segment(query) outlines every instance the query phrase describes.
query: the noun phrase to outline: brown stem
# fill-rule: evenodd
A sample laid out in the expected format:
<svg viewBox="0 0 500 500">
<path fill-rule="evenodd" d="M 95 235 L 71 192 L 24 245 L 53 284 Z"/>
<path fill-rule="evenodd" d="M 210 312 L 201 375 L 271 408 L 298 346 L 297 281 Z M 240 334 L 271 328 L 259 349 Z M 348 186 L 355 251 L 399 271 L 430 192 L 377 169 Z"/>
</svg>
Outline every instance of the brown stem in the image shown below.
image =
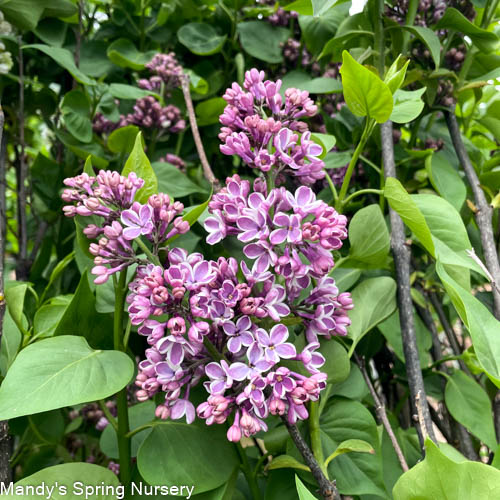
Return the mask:
<svg viewBox="0 0 500 500">
<path fill-rule="evenodd" d="M 418 422 L 416 427 L 421 447 L 424 447 L 425 436 L 429 435 L 433 441 L 436 441 L 433 429 L 424 386 L 417 345 L 411 293 L 410 274 L 410 251 L 405 242 L 405 231 L 403 221 L 393 209 L 389 207 L 391 228 L 391 247 L 395 263 L 398 295 L 399 314 L 401 327 L 403 348 L 405 358 L 411 405 L 413 414 L 417 414 Z M 382 154 L 384 167 L 384 174 L 386 178 L 392 177 L 396 178 L 392 129 L 392 122 L 388 121 L 381 125 Z"/>
<path fill-rule="evenodd" d="M 492 206 L 488 203 L 485 195 L 480 185 L 480 181 L 463 143 L 459 127 L 454 110 L 449 110 L 445 112 L 445 116 L 449 132 L 458 158 L 463 168 L 474 197 L 474 201 L 477 208 L 475 215 L 476 222 L 479 229 L 486 266 L 493 278 L 494 282 L 492 288 L 494 303 L 494 315 L 500 321 L 500 293 L 497 286 L 500 286 L 500 264 L 495 244 L 492 222 L 492 215 L 493 211 Z"/>
<path fill-rule="evenodd" d="M 296 425 L 291 425 L 285 417 L 281 417 L 291 437 L 306 463 L 309 467 L 313 476 L 317 482 L 320 488 L 320 493 L 324 500 L 340 500 L 340 495 L 336 487 L 335 481 L 330 481 L 323 473 L 310 448 L 300 433 Z"/>
<path fill-rule="evenodd" d="M 83 17 L 83 7 L 82 0 L 78 0 L 78 26 L 75 30 L 75 37 L 76 41 L 74 58 L 75 60 L 75 64 L 79 69 L 80 64 L 81 42 L 82 38 L 83 24 L 82 25 Z M 76 84 L 76 81 L 73 83 Z"/>
<path fill-rule="evenodd" d="M 190 90 L 189 76 L 186 74 L 182 74 L 180 78 L 181 82 L 181 86 L 185 101 L 192 133 L 196 147 L 202 166 L 205 178 L 208 180 L 213 187 L 214 191 L 217 191 L 221 188 L 218 180 L 215 176 L 209 164 L 203 145 L 199 132 L 192 100 Z"/>
<path fill-rule="evenodd" d="M 359 367 L 365 381 L 368 387 L 375 404 L 375 409 L 379 422 L 381 422 L 385 429 L 390 439 L 403 471 L 405 472 L 409 470 L 409 468 L 387 416 L 385 407 L 374 386 L 373 385 L 366 368 L 365 361 L 359 357 L 355 352 L 354 357 Z"/>
<path fill-rule="evenodd" d="M 436 312 L 444 330 L 449 343 L 455 356 L 460 356 L 462 353 L 462 349 L 457 338 L 455 333 L 448 320 L 445 314 L 441 303 L 438 297 L 434 292 L 430 292 L 429 297 L 430 301 Z"/>
<path fill-rule="evenodd" d="M 19 38 L 19 134 L 19 147 L 17 177 L 17 207 L 18 229 L 18 242 L 19 248 L 16 265 L 16 279 L 23 281 L 28 280 L 29 269 L 27 255 L 27 221 L 26 217 L 27 195 L 26 189 L 27 167 L 25 156 L 24 112 L 24 76 L 22 42 L 21 36 Z"/>
<path fill-rule="evenodd" d="M 5 246 L 5 237 L 6 231 L 4 226 L 5 216 L 5 165 L 6 143 L 3 137 L 4 121 L 4 113 L 0 106 L 0 143 L 1 147 L 0 156 L 0 182 L 1 186 L 0 197 L 0 205 L 2 212 L 0 215 L 0 343 L 3 332 L 3 321 L 6 307 L 6 303 L 4 299 L 4 268 Z M 7 421 L 0 421 L 0 482 L 6 485 L 12 481 L 12 473 L 10 465 L 11 448 L 12 444 Z"/>
</svg>

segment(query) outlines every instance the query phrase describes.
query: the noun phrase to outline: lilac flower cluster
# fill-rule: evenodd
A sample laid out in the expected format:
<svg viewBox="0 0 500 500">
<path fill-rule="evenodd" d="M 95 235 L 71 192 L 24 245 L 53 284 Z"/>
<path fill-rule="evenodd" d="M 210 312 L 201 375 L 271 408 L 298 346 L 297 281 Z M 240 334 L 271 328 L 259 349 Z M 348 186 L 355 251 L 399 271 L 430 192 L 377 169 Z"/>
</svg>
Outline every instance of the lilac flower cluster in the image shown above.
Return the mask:
<svg viewBox="0 0 500 500">
<path fill-rule="evenodd" d="M 153 96 L 147 96 L 137 100 L 134 106 L 134 112 L 127 115 L 125 119 L 126 123 L 135 125 L 146 128 L 165 130 L 171 133 L 176 133 L 185 129 L 186 123 L 182 117 L 180 109 L 174 105 L 169 105 L 162 107 L 158 101 Z"/>
<path fill-rule="evenodd" d="M 223 97 L 228 104 L 220 118 L 222 126 L 219 137 L 223 143 L 220 148 L 223 154 L 240 156 L 246 164 L 263 172 L 273 171 L 275 178 L 281 171 L 298 177 L 302 184 L 311 184 L 324 177 L 324 162 L 319 157 L 323 148 L 311 140 L 311 134 L 306 123 L 298 119 L 313 116 L 317 113 L 317 107 L 309 97 L 308 92 L 292 88 L 286 89 L 284 101 L 280 94 L 281 80 L 274 82 L 266 80 L 264 72 L 253 69 L 245 73 L 244 91 L 237 83 L 233 83 L 231 88 L 227 89 Z"/>
<path fill-rule="evenodd" d="M 133 264 L 141 261 L 133 248 L 133 239 L 143 235 L 152 243 L 155 250 L 175 235 L 189 231 L 189 223 L 180 217 L 184 207 L 181 202 L 172 202 L 167 194 L 151 195 L 144 205 L 135 200 L 136 193 L 144 186 L 144 181 L 136 176 L 133 172 L 126 177 L 116 172 L 101 170 L 96 177 L 84 173 L 76 177 L 64 179 L 64 184 L 69 187 L 62 192 L 62 199 L 67 205 L 63 207 L 64 214 L 69 217 L 80 216 L 99 216 L 102 220 L 99 225 L 89 223 L 83 232 L 89 238 L 94 239 L 99 238 L 98 242 L 90 244 L 89 250 L 94 256 L 94 267 L 91 272 L 97 276 L 95 283 L 100 284 L 106 282 L 110 275 L 120 271 Z"/>
<path fill-rule="evenodd" d="M 166 92 L 180 85 L 180 77 L 183 72 L 182 66 L 178 62 L 173 52 L 166 54 L 156 54 L 150 62 L 145 67 L 154 74 L 148 79 L 142 79 L 138 81 L 139 87 L 156 92 L 160 92 L 163 87 Z"/>
<path fill-rule="evenodd" d="M 140 363 L 136 383 L 140 389 L 136 395 L 139 400 L 146 400 L 160 391 L 165 394 L 165 402 L 156 407 L 157 418 L 186 419 L 189 424 L 197 415 L 209 424 L 223 423 L 234 413 L 234 419 L 227 437 L 233 442 L 267 428 L 264 420 L 269 414 L 286 415 L 291 424 L 308 416 L 305 402 L 318 399 L 320 390 L 326 386 L 326 375 L 318 370 L 326 360 L 317 351 L 320 345 L 314 332 L 329 335 L 337 326 L 328 323 L 328 310 L 315 316 L 313 304 L 328 296 L 334 296 L 348 308 L 352 306 L 347 296 L 341 297 L 331 278 L 325 278 L 313 290 L 309 301 L 303 301 L 303 310 L 310 308 L 311 342 L 299 353 L 290 341 L 288 328 L 279 321 L 291 313 L 287 300 L 285 288 L 277 283 L 271 273 L 260 273 L 258 277 L 241 262 L 245 282 L 238 279 L 238 264 L 234 258 L 219 258 L 217 262 L 204 260 L 201 254 L 188 254 L 182 249 L 172 249 L 165 267 L 149 265 L 139 269 L 127 300 L 132 323 L 139 326 L 138 332 L 145 336 L 150 347 L 146 351 L 146 359 Z M 196 408 L 189 398 L 192 387 L 201 382 L 210 396 Z M 306 376 L 279 364 L 283 360 L 300 361 L 310 375 Z"/>
</svg>

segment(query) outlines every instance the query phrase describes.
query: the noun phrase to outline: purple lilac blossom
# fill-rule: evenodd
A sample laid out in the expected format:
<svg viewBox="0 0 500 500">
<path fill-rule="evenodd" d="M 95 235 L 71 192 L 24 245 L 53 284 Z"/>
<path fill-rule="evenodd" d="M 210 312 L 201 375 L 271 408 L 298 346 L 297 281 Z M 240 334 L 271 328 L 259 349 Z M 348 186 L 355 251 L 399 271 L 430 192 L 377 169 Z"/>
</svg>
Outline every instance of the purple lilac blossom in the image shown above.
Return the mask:
<svg viewBox="0 0 500 500">
<path fill-rule="evenodd" d="M 315 116 L 318 108 L 309 97 L 309 92 L 291 88 L 286 89 L 284 101 L 280 93 L 281 79 L 274 82 L 265 79 L 265 73 L 254 68 L 246 72 L 243 90 L 236 82 L 227 90 L 223 97 L 228 104 L 220 118 L 222 126 L 219 137 L 223 143 L 219 148 L 224 155 L 239 155 L 246 164 L 263 172 L 273 169 L 275 178 L 280 179 L 282 172 L 296 176 L 302 184 L 312 184 L 317 180 L 324 178 L 324 163 L 320 156 L 323 149 L 311 140 L 311 134 L 306 123 L 298 119 Z"/>
</svg>

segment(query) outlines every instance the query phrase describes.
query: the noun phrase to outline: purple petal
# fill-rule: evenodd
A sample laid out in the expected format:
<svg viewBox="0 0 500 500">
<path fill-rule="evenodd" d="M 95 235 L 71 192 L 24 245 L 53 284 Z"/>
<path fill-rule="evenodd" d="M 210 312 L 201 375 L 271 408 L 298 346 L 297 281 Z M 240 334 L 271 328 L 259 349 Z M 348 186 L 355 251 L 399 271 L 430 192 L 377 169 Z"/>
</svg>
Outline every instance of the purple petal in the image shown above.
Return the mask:
<svg viewBox="0 0 500 500">
<path fill-rule="evenodd" d="M 261 346 L 266 346 L 270 345 L 271 342 L 268 334 L 265 330 L 261 329 L 258 329 L 256 333 L 256 337 L 258 342 Z"/>
<path fill-rule="evenodd" d="M 121 220 L 125 226 L 135 226 L 140 224 L 140 220 L 138 215 L 135 211 L 131 210 L 124 210 L 121 215 Z"/>
<path fill-rule="evenodd" d="M 265 249 L 263 248 L 259 245 L 255 243 L 251 243 L 251 244 L 246 245 L 243 250 L 244 254 L 249 258 L 254 259 L 265 253 Z"/>
<path fill-rule="evenodd" d="M 252 219 L 248 217 L 242 217 L 237 220 L 237 224 L 240 229 L 245 230 L 254 230 L 258 229 L 256 222 Z"/>
<path fill-rule="evenodd" d="M 288 359 L 292 358 L 296 356 L 296 350 L 294 345 L 289 343 L 285 343 L 283 344 L 277 345 L 275 348 L 275 352 L 282 358 Z"/>
<path fill-rule="evenodd" d="M 288 337 L 289 333 L 287 327 L 281 324 L 280 324 L 273 327 L 270 333 L 270 338 L 272 343 L 275 345 L 283 343 Z"/>
<path fill-rule="evenodd" d="M 139 227 L 125 227 L 122 232 L 123 236 L 126 240 L 132 240 L 140 236 L 141 234 L 141 228 Z"/>
<path fill-rule="evenodd" d="M 303 206 L 309 203 L 314 199 L 314 195 L 312 191 L 309 187 L 305 186 L 301 186 L 301 187 L 297 189 L 295 195 L 297 202 L 298 205 Z"/>
<path fill-rule="evenodd" d="M 176 366 L 181 364 L 184 358 L 184 351 L 181 345 L 176 343 L 174 343 L 171 348 L 167 356 L 168 359 L 172 365 Z"/>
<path fill-rule="evenodd" d="M 186 411 L 186 401 L 184 400 L 179 400 L 172 406 L 171 411 L 171 416 L 170 414 L 171 419 L 176 420 L 182 418 Z"/>
<path fill-rule="evenodd" d="M 152 218 L 153 214 L 153 209 L 149 204 L 145 204 L 140 208 L 139 215 L 142 225 L 143 225 Z"/>
<path fill-rule="evenodd" d="M 229 375 L 234 379 L 238 381 L 244 380 L 248 375 L 250 370 L 248 366 L 248 365 L 245 364 L 240 362 L 236 362 L 231 365 L 228 370 Z"/>
<path fill-rule="evenodd" d="M 290 217 L 282 212 L 278 212 L 280 213 L 276 214 L 273 220 L 274 224 L 285 227 L 289 226 L 290 222 Z"/>
<path fill-rule="evenodd" d="M 208 376 L 212 379 L 220 379 L 225 377 L 225 374 L 223 370 L 219 364 L 215 362 L 211 362 L 205 367 L 205 371 Z"/>
<path fill-rule="evenodd" d="M 239 331 L 245 331 L 251 328 L 252 323 L 249 317 L 247 316 L 242 316 L 242 317 L 238 319 L 236 325 Z"/>
<path fill-rule="evenodd" d="M 270 235 L 270 241 L 273 245 L 277 245 L 282 243 L 286 240 L 288 233 L 287 229 L 277 229 L 273 231 L 272 231 Z"/>
</svg>

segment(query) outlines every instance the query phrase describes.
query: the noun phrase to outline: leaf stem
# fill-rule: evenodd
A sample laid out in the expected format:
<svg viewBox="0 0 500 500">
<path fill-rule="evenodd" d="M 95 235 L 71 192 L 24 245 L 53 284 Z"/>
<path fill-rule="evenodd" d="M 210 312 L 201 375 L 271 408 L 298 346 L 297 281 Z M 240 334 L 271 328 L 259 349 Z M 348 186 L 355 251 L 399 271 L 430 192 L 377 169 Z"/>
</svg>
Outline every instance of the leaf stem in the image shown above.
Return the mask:
<svg viewBox="0 0 500 500">
<path fill-rule="evenodd" d="M 158 257 L 153 254 L 142 240 L 140 237 L 135 240 L 139 247 L 146 255 L 150 260 L 150 261 L 156 265 L 160 266 L 161 265 L 159 260 Z"/>
<path fill-rule="evenodd" d="M 346 195 L 347 191 L 355 166 L 374 127 L 375 121 L 371 119 L 367 118 L 365 124 L 364 130 L 360 140 L 354 152 L 348 167 L 335 205 L 338 212 L 342 212 L 343 202 Z"/>
<path fill-rule="evenodd" d="M 250 466 L 247 455 L 239 442 L 235 443 L 236 448 L 240 457 L 241 464 L 241 468 L 245 476 L 249 486 L 252 496 L 253 500 L 261 500 L 262 496 L 255 477 Z"/>
<path fill-rule="evenodd" d="M 367 188 L 369 189 L 364 189 L 357 191 L 353 193 L 344 200 L 343 205 L 344 206 L 345 206 L 354 198 L 361 195 L 371 193 L 380 195 L 384 192 L 380 189 Z"/>
<path fill-rule="evenodd" d="M 338 199 L 338 195 L 337 190 L 331 178 L 326 169 L 324 169 L 325 175 L 326 178 L 329 185 L 330 189 L 332 193 L 334 203 L 335 205 Z"/>
<path fill-rule="evenodd" d="M 325 465 L 324 456 L 321 441 L 320 427 L 319 420 L 320 415 L 319 408 L 319 401 L 311 401 L 309 405 L 309 431 L 312 451 L 324 475 L 328 480 L 328 471 Z"/>
</svg>

